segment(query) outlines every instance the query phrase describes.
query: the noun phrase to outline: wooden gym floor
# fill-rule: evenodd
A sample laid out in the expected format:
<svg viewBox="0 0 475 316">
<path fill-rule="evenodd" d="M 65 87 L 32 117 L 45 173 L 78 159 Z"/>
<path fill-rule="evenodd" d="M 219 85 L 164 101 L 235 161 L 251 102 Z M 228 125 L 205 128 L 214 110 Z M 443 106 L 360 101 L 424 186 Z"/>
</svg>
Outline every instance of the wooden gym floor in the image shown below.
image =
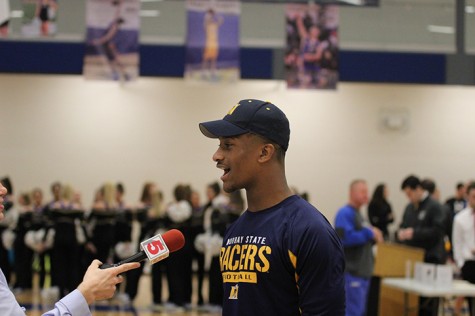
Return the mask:
<svg viewBox="0 0 475 316">
<path fill-rule="evenodd" d="M 106 301 L 101 301 L 91 306 L 92 315 L 97 316 L 152 316 L 156 315 L 167 316 L 220 316 L 222 312 L 207 312 L 200 310 L 196 307 L 196 299 L 195 294 L 192 298 L 192 306 L 190 311 L 153 311 L 151 307 L 152 298 L 151 287 L 151 278 L 149 274 L 143 274 L 140 280 L 138 293 L 136 298 L 132 305 L 125 305 L 117 300 L 113 299 Z M 24 291 L 19 293 L 14 293 L 21 306 L 25 307 L 28 316 L 41 316 L 42 313 L 52 308 L 51 306 L 43 306 L 41 298 L 40 291 L 35 281 L 33 289 Z M 207 302 L 206 292 L 207 294 L 207 281 L 205 278 L 204 285 L 204 298 Z M 165 299 L 168 295 L 167 290 L 166 281 L 164 280 L 163 288 Z M 196 293 L 197 282 L 194 279 L 193 285 L 194 289 L 193 293 Z"/>
</svg>

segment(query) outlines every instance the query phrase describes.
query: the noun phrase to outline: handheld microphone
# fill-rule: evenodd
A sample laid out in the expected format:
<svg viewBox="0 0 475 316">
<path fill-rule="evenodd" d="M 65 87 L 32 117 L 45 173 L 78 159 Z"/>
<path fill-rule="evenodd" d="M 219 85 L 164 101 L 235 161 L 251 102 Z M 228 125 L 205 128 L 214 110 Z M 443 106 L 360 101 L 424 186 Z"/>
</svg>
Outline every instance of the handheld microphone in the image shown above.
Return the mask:
<svg viewBox="0 0 475 316">
<path fill-rule="evenodd" d="M 168 257 L 170 253 L 180 250 L 185 245 L 185 238 L 181 231 L 173 228 L 162 235 L 159 234 L 146 240 L 141 243 L 141 251 L 115 264 L 103 264 L 99 266 L 100 269 L 104 269 L 119 266 L 126 263 L 135 262 L 140 262 L 148 258 L 152 265 L 153 264 Z"/>
</svg>

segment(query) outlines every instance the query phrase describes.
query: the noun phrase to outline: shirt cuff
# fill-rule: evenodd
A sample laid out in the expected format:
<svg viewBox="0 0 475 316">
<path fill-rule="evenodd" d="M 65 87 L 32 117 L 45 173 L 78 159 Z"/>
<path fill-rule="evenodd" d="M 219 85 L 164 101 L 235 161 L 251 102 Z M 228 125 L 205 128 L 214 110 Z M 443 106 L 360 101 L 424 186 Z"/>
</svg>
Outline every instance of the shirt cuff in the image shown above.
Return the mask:
<svg viewBox="0 0 475 316">
<path fill-rule="evenodd" d="M 69 311 L 72 315 L 91 315 L 91 313 L 88 305 L 86 300 L 82 294 L 78 289 L 75 289 L 75 290 L 64 297 L 59 302 L 66 306 Z"/>
</svg>

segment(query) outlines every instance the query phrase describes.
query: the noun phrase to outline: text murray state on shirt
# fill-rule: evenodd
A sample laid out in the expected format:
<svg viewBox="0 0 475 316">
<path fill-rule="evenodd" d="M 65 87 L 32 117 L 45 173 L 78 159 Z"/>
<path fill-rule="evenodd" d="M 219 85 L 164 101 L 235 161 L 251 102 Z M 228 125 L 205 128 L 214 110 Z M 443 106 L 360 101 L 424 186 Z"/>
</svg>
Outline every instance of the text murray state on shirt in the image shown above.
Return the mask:
<svg viewBox="0 0 475 316">
<path fill-rule="evenodd" d="M 227 239 L 225 245 L 221 249 L 220 259 L 221 269 L 223 272 L 223 282 L 238 282 L 257 283 L 257 275 L 256 271 L 263 273 L 268 272 L 270 265 L 267 257 L 273 252 L 270 246 L 266 245 L 266 237 L 258 236 L 251 236 L 238 236 Z"/>
</svg>

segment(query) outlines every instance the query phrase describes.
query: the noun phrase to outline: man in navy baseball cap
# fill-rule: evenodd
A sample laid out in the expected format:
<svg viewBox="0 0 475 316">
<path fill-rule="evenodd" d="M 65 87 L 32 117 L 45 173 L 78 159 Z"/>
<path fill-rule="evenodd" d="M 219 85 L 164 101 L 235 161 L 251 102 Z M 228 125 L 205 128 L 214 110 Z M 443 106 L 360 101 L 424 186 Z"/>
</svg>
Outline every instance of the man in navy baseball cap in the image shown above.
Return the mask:
<svg viewBox="0 0 475 316">
<path fill-rule="evenodd" d="M 264 316 L 319 315 L 345 316 L 345 258 L 340 239 L 326 218 L 313 206 L 290 189 L 285 175 L 285 158 L 290 136 L 289 122 L 284 113 L 272 103 L 247 98 L 234 106 L 223 119 L 199 124 L 200 131 L 207 137 L 219 139 L 219 145 L 211 158 L 222 171 L 221 179 L 224 191 L 230 193 L 245 189 L 247 209 L 225 230 L 220 254 L 220 265 L 223 291 L 222 316 Z"/>
<path fill-rule="evenodd" d="M 288 149 L 290 134 L 289 121 L 284 113 L 276 106 L 269 102 L 253 99 L 246 99 L 241 101 L 230 110 L 222 120 L 218 120 L 201 123 L 199 125 L 201 132 L 206 136 L 212 138 L 227 137 L 236 136 L 247 133 L 254 133 L 262 136 L 272 141 L 281 146 L 284 151 Z"/>
</svg>

